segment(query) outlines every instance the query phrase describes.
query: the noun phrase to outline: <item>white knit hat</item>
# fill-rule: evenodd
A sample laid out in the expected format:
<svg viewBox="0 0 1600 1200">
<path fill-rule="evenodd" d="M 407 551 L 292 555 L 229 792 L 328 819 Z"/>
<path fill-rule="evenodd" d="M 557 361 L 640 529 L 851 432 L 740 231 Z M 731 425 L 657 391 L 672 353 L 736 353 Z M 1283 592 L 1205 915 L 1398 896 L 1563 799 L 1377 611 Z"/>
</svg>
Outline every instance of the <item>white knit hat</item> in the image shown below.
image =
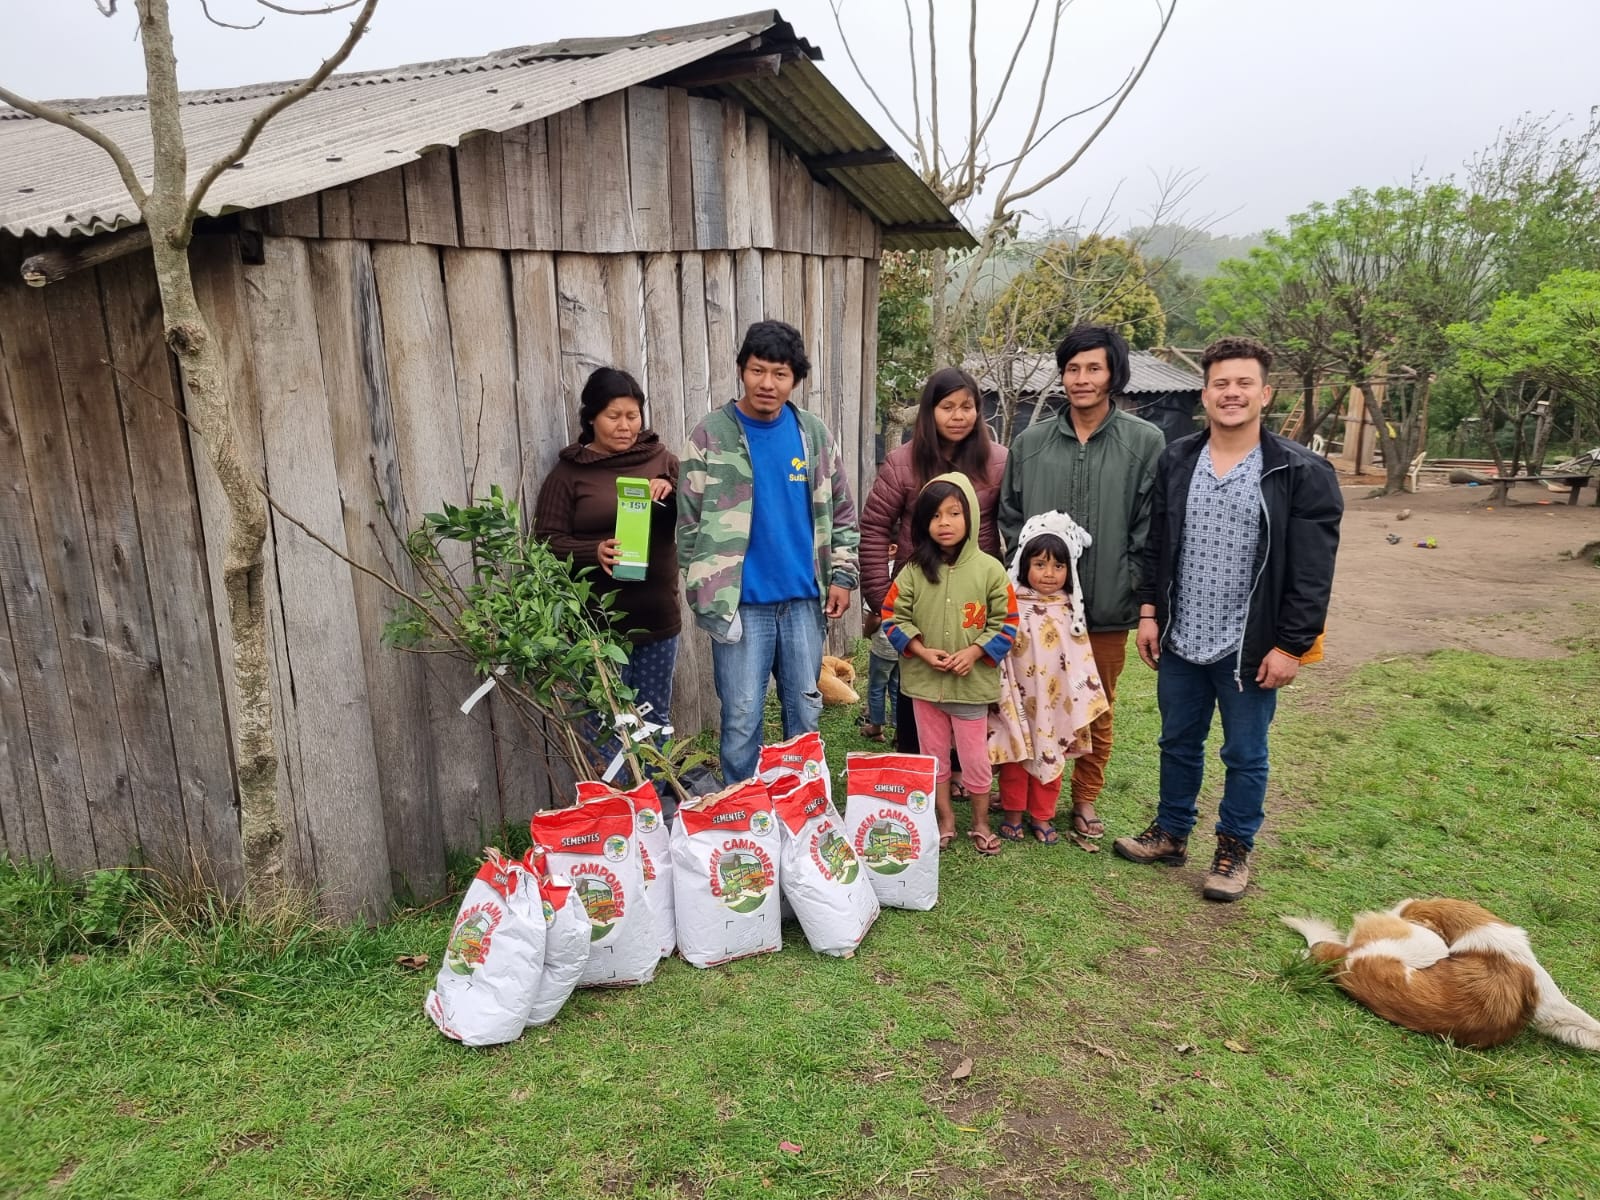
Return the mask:
<svg viewBox="0 0 1600 1200">
<path fill-rule="evenodd" d="M 1029 543 L 1038 536 L 1052 534 L 1060 538 L 1068 547 L 1073 611 L 1070 629 L 1075 636 L 1086 636 L 1087 627 L 1077 561 L 1081 555 L 1092 543 L 1092 536 L 1064 512 L 1056 510 L 1035 515 L 1027 520 L 1021 529 L 1009 571 L 1013 583 L 1020 587 L 1027 587 L 1026 566 L 1022 556 Z"/>
</svg>

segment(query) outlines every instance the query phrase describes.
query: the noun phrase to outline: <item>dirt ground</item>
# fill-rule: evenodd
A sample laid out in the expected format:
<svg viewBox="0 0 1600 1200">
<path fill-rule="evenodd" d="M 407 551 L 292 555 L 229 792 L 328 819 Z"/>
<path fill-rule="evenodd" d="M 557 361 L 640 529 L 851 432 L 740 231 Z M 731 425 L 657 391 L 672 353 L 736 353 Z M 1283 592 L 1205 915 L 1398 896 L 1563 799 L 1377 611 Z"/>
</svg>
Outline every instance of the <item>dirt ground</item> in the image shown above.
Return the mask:
<svg viewBox="0 0 1600 1200">
<path fill-rule="evenodd" d="M 1600 509 L 1592 506 L 1593 490 L 1586 488 L 1577 507 L 1568 506 L 1566 494 L 1549 492 L 1536 485 L 1519 485 L 1506 504 L 1488 504 L 1491 489 L 1424 480 L 1419 493 L 1371 498 L 1374 486 L 1361 484 L 1344 487 L 1346 504 L 1329 620 L 1327 668 L 1337 673 L 1383 656 L 1455 647 L 1508 657 L 1556 657 L 1565 653 L 1563 642 L 1600 621 L 1600 571 L 1594 563 L 1600 544 Z M 1417 543 L 1432 537 L 1436 549 L 1418 548 Z M 1392 533 L 1402 540 L 1391 545 L 1385 536 Z"/>
</svg>

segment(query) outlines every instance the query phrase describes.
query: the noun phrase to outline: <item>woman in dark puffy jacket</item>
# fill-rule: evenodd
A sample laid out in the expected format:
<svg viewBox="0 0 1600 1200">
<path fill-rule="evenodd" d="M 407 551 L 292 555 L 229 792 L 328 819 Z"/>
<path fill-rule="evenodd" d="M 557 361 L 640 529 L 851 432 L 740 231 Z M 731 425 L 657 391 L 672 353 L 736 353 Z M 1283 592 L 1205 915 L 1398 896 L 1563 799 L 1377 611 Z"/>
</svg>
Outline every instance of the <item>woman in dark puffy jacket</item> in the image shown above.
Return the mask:
<svg viewBox="0 0 1600 1200">
<path fill-rule="evenodd" d="M 888 548 L 897 544 L 905 554 L 913 543 L 909 520 L 922 487 L 935 476 L 954 471 L 968 476 L 977 491 L 979 510 L 979 548 L 997 558 L 1002 555 L 995 513 L 1007 454 L 1006 449 L 993 441 L 982 417 L 979 386 L 967 372 L 953 366 L 934 371 L 922 390 L 910 441 L 890 449 L 860 515 L 861 586 L 864 601 L 871 612 L 880 612 L 891 578 Z M 911 716 L 909 699 L 903 696 L 896 717 L 896 748 L 907 753 L 917 751 L 915 723 Z"/>
</svg>

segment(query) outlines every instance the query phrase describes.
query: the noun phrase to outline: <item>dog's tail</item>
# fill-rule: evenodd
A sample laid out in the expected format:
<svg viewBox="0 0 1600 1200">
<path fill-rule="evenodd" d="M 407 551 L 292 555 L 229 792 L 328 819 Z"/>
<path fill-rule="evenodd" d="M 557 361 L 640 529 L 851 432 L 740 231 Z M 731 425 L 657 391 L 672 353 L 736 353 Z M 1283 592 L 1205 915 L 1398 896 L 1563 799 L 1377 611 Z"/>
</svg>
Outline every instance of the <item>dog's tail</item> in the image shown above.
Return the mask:
<svg viewBox="0 0 1600 1200">
<path fill-rule="evenodd" d="M 1343 936 L 1333 927 L 1321 919 L 1286 916 L 1280 916 L 1280 921 L 1306 938 L 1310 957 L 1321 962 L 1327 962 L 1342 957 L 1347 949 Z"/>
<path fill-rule="evenodd" d="M 1530 1022 L 1535 1030 L 1558 1041 L 1586 1050 L 1600 1051 L 1600 1022 L 1567 999 L 1548 972 L 1535 958 L 1526 932 L 1518 927 L 1502 924 L 1481 926 L 1452 944 L 1452 954 L 1465 949 L 1493 949 L 1528 967 L 1532 973 L 1537 995 L 1537 1004 Z"/>
</svg>

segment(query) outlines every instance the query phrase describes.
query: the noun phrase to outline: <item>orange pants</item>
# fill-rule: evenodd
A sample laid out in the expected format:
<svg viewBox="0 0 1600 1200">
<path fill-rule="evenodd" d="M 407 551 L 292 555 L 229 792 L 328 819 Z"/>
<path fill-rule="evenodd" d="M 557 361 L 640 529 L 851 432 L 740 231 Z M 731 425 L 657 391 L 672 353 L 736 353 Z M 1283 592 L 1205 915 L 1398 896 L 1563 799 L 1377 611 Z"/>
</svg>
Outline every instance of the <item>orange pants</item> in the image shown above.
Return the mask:
<svg viewBox="0 0 1600 1200">
<path fill-rule="evenodd" d="M 1027 772 L 1022 763 L 1005 763 L 998 766 L 1000 808 L 1007 813 L 1025 812 L 1033 822 L 1042 823 L 1051 821 L 1056 813 L 1062 781 L 1059 777 L 1048 783 L 1043 783 Z"/>
<path fill-rule="evenodd" d="M 1091 724 L 1092 750 L 1074 761 L 1071 782 L 1071 798 L 1074 805 L 1094 803 L 1104 787 L 1106 766 L 1111 754 L 1113 739 L 1113 709 L 1109 709 Z M 1114 703 L 1116 684 L 1127 660 L 1128 631 L 1114 631 L 1103 633 L 1090 633 L 1089 637 L 1098 673 L 1108 700 Z"/>
</svg>

